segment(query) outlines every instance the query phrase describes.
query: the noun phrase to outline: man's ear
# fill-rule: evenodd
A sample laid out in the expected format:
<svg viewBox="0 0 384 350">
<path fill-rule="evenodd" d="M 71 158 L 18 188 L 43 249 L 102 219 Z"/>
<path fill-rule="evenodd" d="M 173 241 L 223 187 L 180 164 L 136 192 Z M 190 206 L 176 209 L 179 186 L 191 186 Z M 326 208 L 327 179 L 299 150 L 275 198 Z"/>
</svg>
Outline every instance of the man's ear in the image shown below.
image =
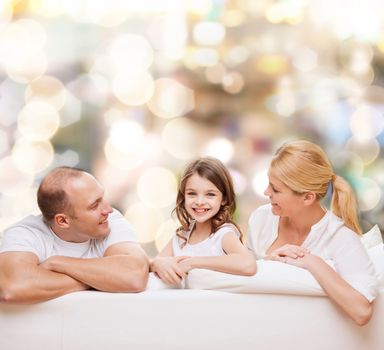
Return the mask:
<svg viewBox="0 0 384 350">
<path fill-rule="evenodd" d="M 312 192 L 306 192 L 304 195 L 304 205 L 311 205 L 317 198 L 317 197 L 316 193 Z"/>
<path fill-rule="evenodd" d="M 65 214 L 59 213 L 61 214 L 56 214 L 54 218 L 54 221 L 57 226 L 61 228 L 68 228 L 69 226 L 69 222 L 68 218 Z"/>
</svg>

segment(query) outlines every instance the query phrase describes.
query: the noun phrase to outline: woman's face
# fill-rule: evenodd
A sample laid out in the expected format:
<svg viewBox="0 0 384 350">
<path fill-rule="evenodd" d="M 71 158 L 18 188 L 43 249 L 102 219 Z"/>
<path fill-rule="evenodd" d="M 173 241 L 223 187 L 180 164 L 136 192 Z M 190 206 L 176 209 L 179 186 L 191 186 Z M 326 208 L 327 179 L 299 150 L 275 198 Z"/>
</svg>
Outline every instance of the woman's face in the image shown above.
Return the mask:
<svg viewBox="0 0 384 350">
<path fill-rule="evenodd" d="M 272 210 L 273 214 L 282 217 L 289 217 L 298 214 L 302 210 L 303 206 L 303 198 L 304 194 L 298 194 L 294 192 L 280 180 L 269 172 L 268 176 L 269 180 L 268 186 L 264 192 L 265 195 L 269 197 L 272 205 Z"/>
</svg>

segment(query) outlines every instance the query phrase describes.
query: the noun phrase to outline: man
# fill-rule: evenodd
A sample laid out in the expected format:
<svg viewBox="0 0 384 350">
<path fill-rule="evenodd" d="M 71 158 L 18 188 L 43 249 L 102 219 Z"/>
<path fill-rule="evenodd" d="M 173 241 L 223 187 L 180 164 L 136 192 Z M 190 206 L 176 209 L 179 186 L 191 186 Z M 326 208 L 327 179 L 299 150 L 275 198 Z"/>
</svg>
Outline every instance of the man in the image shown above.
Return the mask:
<svg viewBox="0 0 384 350">
<path fill-rule="evenodd" d="M 0 249 L 0 301 L 11 303 L 31 303 L 50 299 L 69 293 L 93 288 L 97 290 L 111 292 L 138 292 L 145 289 L 148 276 L 148 258 L 136 240 L 132 228 L 121 214 L 112 208 L 104 198 L 104 191 L 94 177 L 85 171 L 75 168 L 62 167 L 52 170 L 42 181 L 38 190 L 38 204 L 42 214 L 38 216 L 30 215 L 6 230 Z"/>
</svg>

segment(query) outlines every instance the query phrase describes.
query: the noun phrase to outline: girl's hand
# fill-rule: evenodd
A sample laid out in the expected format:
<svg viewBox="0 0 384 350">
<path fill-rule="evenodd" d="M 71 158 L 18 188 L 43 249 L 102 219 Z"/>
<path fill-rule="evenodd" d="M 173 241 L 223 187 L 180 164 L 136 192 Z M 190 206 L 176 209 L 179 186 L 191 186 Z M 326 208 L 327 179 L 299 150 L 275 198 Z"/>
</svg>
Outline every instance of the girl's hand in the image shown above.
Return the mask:
<svg viewBox="0 0 384 350">
<path fill-rule="evenodd" d="M 303 247 L 295 245 L 290 244 L 286 244 L 274 250 L 267 256 L 267 259 L 272 260 L 283 262 L 286 263 L 288 258 L 293 259 L 303 258 L 305 255 L 310 253 L 309 250 Z"/>
<path fill-rule="evenodd" d="M 176 285 L 180 284 L 181 280 L 186 277 L 186 273 L 180 267 L 178 263 L 183 260 L 189 258 L 184 256 L 175 257 L 158 257 L 152 261 L 151 266 L 151 271 L 156 273 L 157 276 L 165 282 L 171 285 Z"/>
<path fill-rule="evenodd" d="M 192 264 L 194 259 L 193 257 L 188 257 L 190 258 L 186 258 L 180 261 L 179 261 L 178 265 L 181 270 L 186 274 L 188 274 L 188 272 L 194 268 Z"/>
</svg>

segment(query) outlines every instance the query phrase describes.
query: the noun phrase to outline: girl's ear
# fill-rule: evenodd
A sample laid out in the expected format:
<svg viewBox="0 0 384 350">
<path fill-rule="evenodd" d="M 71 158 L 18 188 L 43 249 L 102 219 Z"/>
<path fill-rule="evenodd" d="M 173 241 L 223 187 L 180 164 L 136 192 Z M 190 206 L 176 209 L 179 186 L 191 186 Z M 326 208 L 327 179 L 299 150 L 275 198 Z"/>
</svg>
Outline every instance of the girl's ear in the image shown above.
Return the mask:
<svg viewBox="0 0 384 350">
<path fill-rule="evenodd" d="M 304 195 L 304 205 L 311 205 L 317 198 L 317 197 L 316 193 L 312 192 L 306 192 Z"/>
</svg>

